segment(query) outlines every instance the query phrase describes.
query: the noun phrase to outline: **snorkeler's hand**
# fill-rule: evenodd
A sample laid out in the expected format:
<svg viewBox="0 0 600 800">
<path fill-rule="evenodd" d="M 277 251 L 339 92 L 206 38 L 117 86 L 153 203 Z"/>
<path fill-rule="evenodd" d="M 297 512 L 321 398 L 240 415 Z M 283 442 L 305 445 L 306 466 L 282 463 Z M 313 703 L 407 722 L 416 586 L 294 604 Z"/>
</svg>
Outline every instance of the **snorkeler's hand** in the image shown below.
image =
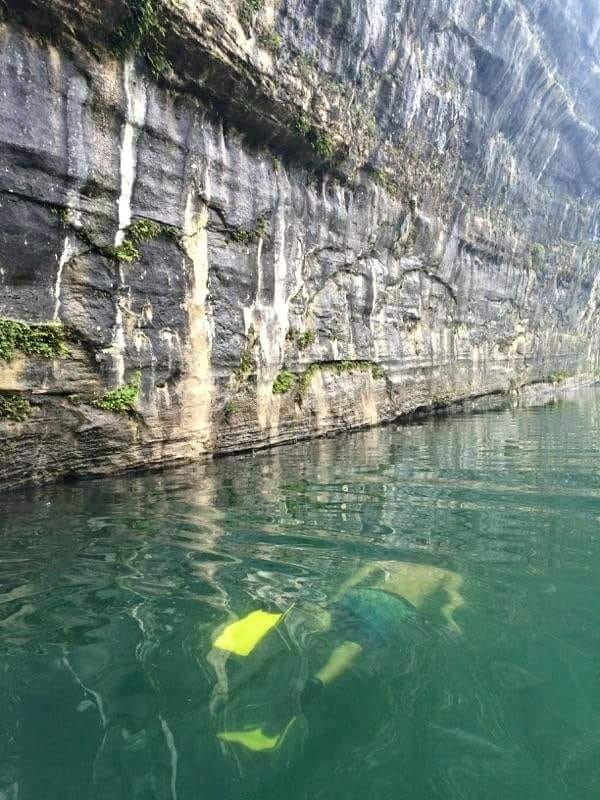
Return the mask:
<svg viewBox="0 0 600 800">
<path fill-rule="evenodd" d="M 461 627 L 455 622 L 452 620 L 446 625 L 446 631 L 454 638 L 456 638 L 463 635 L 463 631 Z"/>
<path fill-rule="evenodd" d="M 301 707 L 304 709 L 311 704 L 321 695 L 324 688 L 323 682 L 317 677 L 313 676 L 308 679 L 301 693 L 300 698 Z"/>
</svg>

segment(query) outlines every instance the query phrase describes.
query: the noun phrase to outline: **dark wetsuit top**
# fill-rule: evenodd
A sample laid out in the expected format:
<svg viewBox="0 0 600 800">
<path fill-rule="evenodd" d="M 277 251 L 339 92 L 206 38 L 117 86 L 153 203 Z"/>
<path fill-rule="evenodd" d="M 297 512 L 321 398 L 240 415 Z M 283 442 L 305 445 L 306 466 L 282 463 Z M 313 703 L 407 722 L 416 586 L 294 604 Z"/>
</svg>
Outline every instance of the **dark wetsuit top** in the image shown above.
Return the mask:
<svg viewBox="0 0 600 800">
<path fill-rule="evenodd" d="M 343 634 L 345 638 L 355 642 L 363 647 L 396 642 L 401 637 L 405 623 L 417 614 L 416 608 L 403 598 L 375 588 L 358 588 L 351 591 L 331 606 L 332 622 L 336 631 Z"/>
</svg>

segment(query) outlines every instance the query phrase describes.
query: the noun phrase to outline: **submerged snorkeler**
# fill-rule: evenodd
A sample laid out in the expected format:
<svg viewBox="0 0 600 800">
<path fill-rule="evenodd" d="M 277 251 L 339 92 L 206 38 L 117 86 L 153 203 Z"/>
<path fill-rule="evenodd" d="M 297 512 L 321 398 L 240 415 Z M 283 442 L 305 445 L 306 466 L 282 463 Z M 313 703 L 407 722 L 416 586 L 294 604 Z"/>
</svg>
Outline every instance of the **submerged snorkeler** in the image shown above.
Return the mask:
<svg viewBox="0 0 600 800">
<path fill-rule="evenodd" d="M 406 562 L 378 561 L 361 568 L 342 584 L 325 607 L 299 609 L 306 615 L 313 616 L 319 631 L 342 632 L 344 640 L 331 651 L 326 661 L 307 681 L 301 694 L 301 707 L 306 708 L 330 685 L 350 668 L 363 652 L 383 644 L 390 646 L 402 644 L 403 626 L 421 613 L 426 606 L 428 612 L 437 600 L 441 600 L 438 610 L 450 629 L 457 633 L 461 630 L 455 619 L 455 614 L 465 603 L 460 591 L 464 580 L 457 573 L 435 566 Z M 291 609 L 283 613 L 275 613 L 258 610 L 224 628 L 214 641 L 214 652 L 233 655 L 244 658 L 253 653 L 263 640 L 289 613 Z M 293 721 L 293 717 L 278 733 L 269 736 L 260 728 L 238 731 L 229 731 L 218 735 L 222 740 L 241 744 L 251 750 L 272 750 L 280 745 Z"/>
<path fill-rule="evenodd" d="M 460 591 L 464 579 L 458 574 L 442 568 L 415 563 L 414 562 L 374 562 L 360 569 L 339 588 L 329 609 L 328 629 L 339 623 L 341 628 L 355 634 L 332 651 L 327 661 L 309 680 L 303 692 L 304 702 L 309 701 L 326 686 L 347 671 L 369 645 L 397 640 L 401 644 L 401 628 L 403 621 L 419 612 L 438 594 L 446 595 L 439 611 L 451 630 L 460 634 L 461 630 L 454 618 L 455 612 L 465 604 Z"/>
</svg>

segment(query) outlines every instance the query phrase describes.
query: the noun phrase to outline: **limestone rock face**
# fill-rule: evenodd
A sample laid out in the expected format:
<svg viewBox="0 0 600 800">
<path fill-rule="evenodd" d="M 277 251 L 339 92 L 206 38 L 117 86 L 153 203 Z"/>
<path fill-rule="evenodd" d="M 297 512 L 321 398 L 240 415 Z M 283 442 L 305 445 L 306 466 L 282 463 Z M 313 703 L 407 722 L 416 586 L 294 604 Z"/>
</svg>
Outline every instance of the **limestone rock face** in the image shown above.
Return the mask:
<svg viewBox="0 0 600 800">
<path fill-rule="evenodd" d="M 518 388 L 532 382 L 596 373 L 600 341 L 600 10 L 596 0 L 239 0 L 106 0 L 4 0 L 0 40 L 0 488 L 66 476 L 181 463 L 209 455 L 274 444 L 387 421 L 411 410 Z M 153 14 L 159 28 L 115 53 L 114 43 L 143 6 Z M 48 331 L 62 340 L 50 353 L 38 344 Z M 158 42 L 168 62 L 157 66 L 152 49 Z"/>
</svg>

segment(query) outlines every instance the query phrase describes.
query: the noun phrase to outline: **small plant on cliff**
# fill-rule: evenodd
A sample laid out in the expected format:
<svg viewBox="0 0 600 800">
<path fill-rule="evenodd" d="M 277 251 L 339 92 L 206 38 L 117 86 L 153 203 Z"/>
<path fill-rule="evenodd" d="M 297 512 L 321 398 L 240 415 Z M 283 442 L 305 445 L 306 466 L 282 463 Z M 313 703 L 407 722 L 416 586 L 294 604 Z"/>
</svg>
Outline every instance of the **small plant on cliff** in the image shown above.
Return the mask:
<svg viewBox="0 0 600 800">
<path fill-rule="evenodd" d="M 160 20 L 156 5 L 155 0 L 127 0 L 129 15 L 117 29 L 114 40 L 114 48 L 118 55 L 123 57 L 129 54 L 140 54 L 146 59 L 154 76 L 157 77 L 168 69 L 170 65 L 166 56 L 165 45 L 166 28 Z"/>
<path fill-rule="evenodd" d="M 237 372 L 239 378 L 244 378 L 250 375 L 254 371 L 256 364 L 251 351 L 247 348 L 242 351 L 240 362 Z"/>
<path fill-rule="evenodd" d="M 278 55 L 282 48 L 282 41 L 281 37 L 277 31 L 263 31 L 259 34 L 258 39 L 260 44 L 274 55 Z"/>
<path fill-rule="evenodd" d="M 377 168 L 370 168 L 371 175 L 374 181 L 380 186 L 394 199 L 398 199 L 401 194 L 401 190 L 397 181 L 387 171 Z"/>
<path fill-rule="evenodd" d="M 12 394 L 0 394 L 0 418 L 2 418 L 17 422 L 22 422 L 31 414 L 31 405 L 26 399 L 18 395 Z"/>
<path fill-rule="evenodd" d="M 237 399 L 233 398 L 226 402 L 223 408 L 223 415 L 224 421 L 227 425 L 231 424 L 232 417 L 240 410 L 241 406 L 240 402 Z"/>
<path fill-rule="evenodd" d="M 309 365 L 305 371 L 298 377 L 298 390 L 297 399 L 300 404 L 307 394 L 314 376 L 319 370 L 324 371 L 331 371 L 340 374 L 363 372 L 370 372 L 372 377 L 376 380 L 385 377 L 385 370 L 380 366 L 366 360 L 358 360 L 354 361 L 346 360 L 340 361 L 316 362 Z"/>
<path fill-rule="evenodd" d="M 264 3 L 264 0 L 241 0 L 238 9 L 238 16 L 244 30 L 248 33 L 252 25 L 253 19 L 256 14 L 262 7 Z"/>
<path fill-rule="evenodd" d="M 328 135 L 320 133 L 315 133 L 310 138 L 311 143 L 315 152 L 324 160 L 330 160 L 333 156 L 335 152 L 335 147 L 332 139 Z"/>
<path fill-rule="evenodd" d="M 149 219 L 142 218 L 137 221 L 128 227 L 127 231 L 127 235 L 130 240 L 137 244 L 149 240 L 156 238 L 162 231 L 162 226 L 154 221 Z"/>
<path fill-rule="evenodd" d="M 308 330 L 298 335 L 297 340 L 298 349 L 303 350 L 313 344 L 316 340 L 316 335 L 314 331 Z"/>
<path fill-rule="evenodd" d="M 549 374 L 546 380 L 550 383 L 559 383 L 563 381 L 568 377 L 568 373 L 564 371 L 557 371 Z"/>
<path fill-rule="evenodd" d="M 297 399 L 300 404 L 302 402 L 308 392 L 311 383 L 314 376 L 320 368 L 320 364 L 314 363 L 309 365 L 305 371 L 300 376 L 298 380 L 298 386 Z"/>
<path fill-rule="evenodd" d="M 531 245 L 530 252 L 531 258 L 533 266 L 541 266 L 544 261 L 546 252 L 544 247 L 541 243 L 537 243 L 537 242 Z"/>
<path fill-rule="evenodd" d="M 254 229 L 250 230 L 239 228 L 231 232 L 231 238 L 234 242 L 247 245 L 256 242 L 266 234 L 267 230 L 267 222 L 266 217 L 261 215 L 257 220 L 257 223 Z"/>
<path fill-rule="evenodd" d="M 289 371 L 283 370 L 277 375 L 272 388 L 273 394 L 285 394 L 291 389 L 296 379 L 295 375 Z"/>
<path fill-rule="evenodd" d="M 57 323 L 30 324 L 7 319 L 0 319 L 0 359 L 8 362 L 12 361 L 18 351 L 27 356 L 39 356 L 45 358 L 51 358 L 68 355 L 66 344 L 67 335 L 64 327 Z"/>
<path fill-rule="evenodd" d="M 302 112 L 296 119 L 295 124 L 296 130 L 307 139 L 315 153 L 322 159 L 329 162 L 333 157 L 335 153 L 335 146 L 333 141 L 329 135 L 319 130 L 313 126 L 307 116 Z"/>
<path fill-rule="evenodd" d="M 144 242 L 157 238 L 160 234 L 164 234 L 178 242 L 179 232 L 171 226 L 161 224 L 149 219 L 141 218 L 126 228 L 126 236 L 121 245 L 100 247 L 99 249 L 102 254 L 119 262 L 132 263 L 139 260 L 141 256 L 138 246 Z"/>
<path fill-rule="evenodd" d="M 236 378 L 241 382 L 245 382 L 256 369 L 256 361 L 254 353 L 255 349 L 259 344 L 259 340 L 253 325 L 251 325 L 248 330 L 246 344 L 241 353 L 239 365 L 235 373 Z"/>
<path fill-rule="evenodd" d="M 133 409 L 134 404 L 138 397 L 141 383 L 141 373 L 138 371 L 131 382 L 121 387 L 106 392 L 102 397 L 92 400 L 90 404 L 100 409 L 117 413 L 126 413 Z"/>
<path fill-rule="evenodd" d="M 105 248 L 106 255 L 120 262 L 131 263 L 140 259 L 140 252 L 132 241 L 126 238 L 121 245 L 115 247 Z"/>
<path fill-rule="evenodd" d="M 308 136 L 310 134 L 312 127 L 310 122 L 304 114 L 301 114 L 297 117 L 295 125 L 298 132 L 304 136 Z"/>
</svg>

